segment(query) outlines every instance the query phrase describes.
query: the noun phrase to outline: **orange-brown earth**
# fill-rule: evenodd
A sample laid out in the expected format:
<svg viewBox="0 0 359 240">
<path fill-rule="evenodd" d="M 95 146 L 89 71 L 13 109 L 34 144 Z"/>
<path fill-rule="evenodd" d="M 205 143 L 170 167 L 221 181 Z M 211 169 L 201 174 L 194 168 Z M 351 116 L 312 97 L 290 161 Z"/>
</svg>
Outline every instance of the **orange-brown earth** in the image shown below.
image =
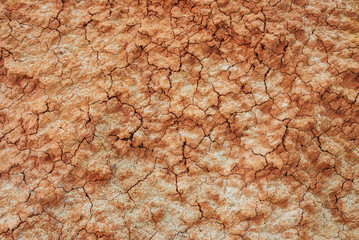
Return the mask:
<svg viewBox="0 0 359 240">
<path fill-rule="evenodd" d="M 0 8 L 0 239 L 308 239 L 359 239 L 359 39 L 358 2 L 342 0 L 253 0 L 115 1 L 47 0 L 1 0 Z"/>
</svg>

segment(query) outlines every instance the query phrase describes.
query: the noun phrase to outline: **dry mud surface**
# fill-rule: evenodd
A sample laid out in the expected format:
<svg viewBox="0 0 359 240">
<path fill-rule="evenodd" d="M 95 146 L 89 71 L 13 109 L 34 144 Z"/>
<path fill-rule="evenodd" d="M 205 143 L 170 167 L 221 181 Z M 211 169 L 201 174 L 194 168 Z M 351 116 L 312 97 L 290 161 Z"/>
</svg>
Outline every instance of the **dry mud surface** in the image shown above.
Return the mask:
<svg viewBox="0 0 359 240">
<path fill-rule="evenodd" d="M 185 0 L 181 1 L 87 0 L 1 0 L 0 8 L 0 239 L 270 239 L 359 239 L 359 23 L 358 19 L 359 3 L 345 0 Z"/>
</svg>

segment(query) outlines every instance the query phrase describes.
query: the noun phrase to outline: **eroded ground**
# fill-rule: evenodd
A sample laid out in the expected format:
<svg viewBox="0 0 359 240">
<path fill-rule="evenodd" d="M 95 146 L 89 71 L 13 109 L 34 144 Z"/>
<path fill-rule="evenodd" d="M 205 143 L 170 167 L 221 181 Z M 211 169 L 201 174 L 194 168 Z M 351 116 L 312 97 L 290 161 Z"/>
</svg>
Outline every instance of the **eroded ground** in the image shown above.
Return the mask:
<svg viewBox="0 0 359 240">
<path fill-rule="evenodd" d="M 358 2 L 354 1 L 334 0 L 322 1 L 296 0 L 245 0 L 139 1 L 2 0 L 0 6 L 0 51 L 0 239 L 359 239 L 359 42 Z"/>
</svg>

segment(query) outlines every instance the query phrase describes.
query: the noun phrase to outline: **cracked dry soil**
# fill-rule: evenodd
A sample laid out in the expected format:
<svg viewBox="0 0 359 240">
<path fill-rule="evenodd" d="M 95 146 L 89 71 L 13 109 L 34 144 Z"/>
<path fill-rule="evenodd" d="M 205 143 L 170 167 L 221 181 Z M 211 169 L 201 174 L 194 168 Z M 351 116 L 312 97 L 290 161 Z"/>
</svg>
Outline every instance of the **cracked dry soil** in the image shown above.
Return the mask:
<svg viewBox="0 0 359 240">
<path fill-rule="evenodd" d="M 359 3 L 354 0 L 177 0 L 107 0 L 47 0 L 1 0 L 0 8 L 0 239 L 231 239 L 359 239 Z"/>
</svg>

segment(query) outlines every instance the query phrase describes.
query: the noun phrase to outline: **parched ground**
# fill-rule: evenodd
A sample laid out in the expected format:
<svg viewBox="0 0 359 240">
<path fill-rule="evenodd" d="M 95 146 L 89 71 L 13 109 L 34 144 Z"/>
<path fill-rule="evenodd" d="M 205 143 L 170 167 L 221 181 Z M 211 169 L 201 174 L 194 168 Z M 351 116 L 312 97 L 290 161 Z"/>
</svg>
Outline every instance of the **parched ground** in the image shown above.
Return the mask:
<svg viewBox="0 0 359 240">
<path fill-rule="evenodd" d="M 359 2 L 352 0 L 154 0 L 92 0 L 1 0 L 0 8 L 0 239 L 227 239 L 359 239 Z"/>
</svg>

